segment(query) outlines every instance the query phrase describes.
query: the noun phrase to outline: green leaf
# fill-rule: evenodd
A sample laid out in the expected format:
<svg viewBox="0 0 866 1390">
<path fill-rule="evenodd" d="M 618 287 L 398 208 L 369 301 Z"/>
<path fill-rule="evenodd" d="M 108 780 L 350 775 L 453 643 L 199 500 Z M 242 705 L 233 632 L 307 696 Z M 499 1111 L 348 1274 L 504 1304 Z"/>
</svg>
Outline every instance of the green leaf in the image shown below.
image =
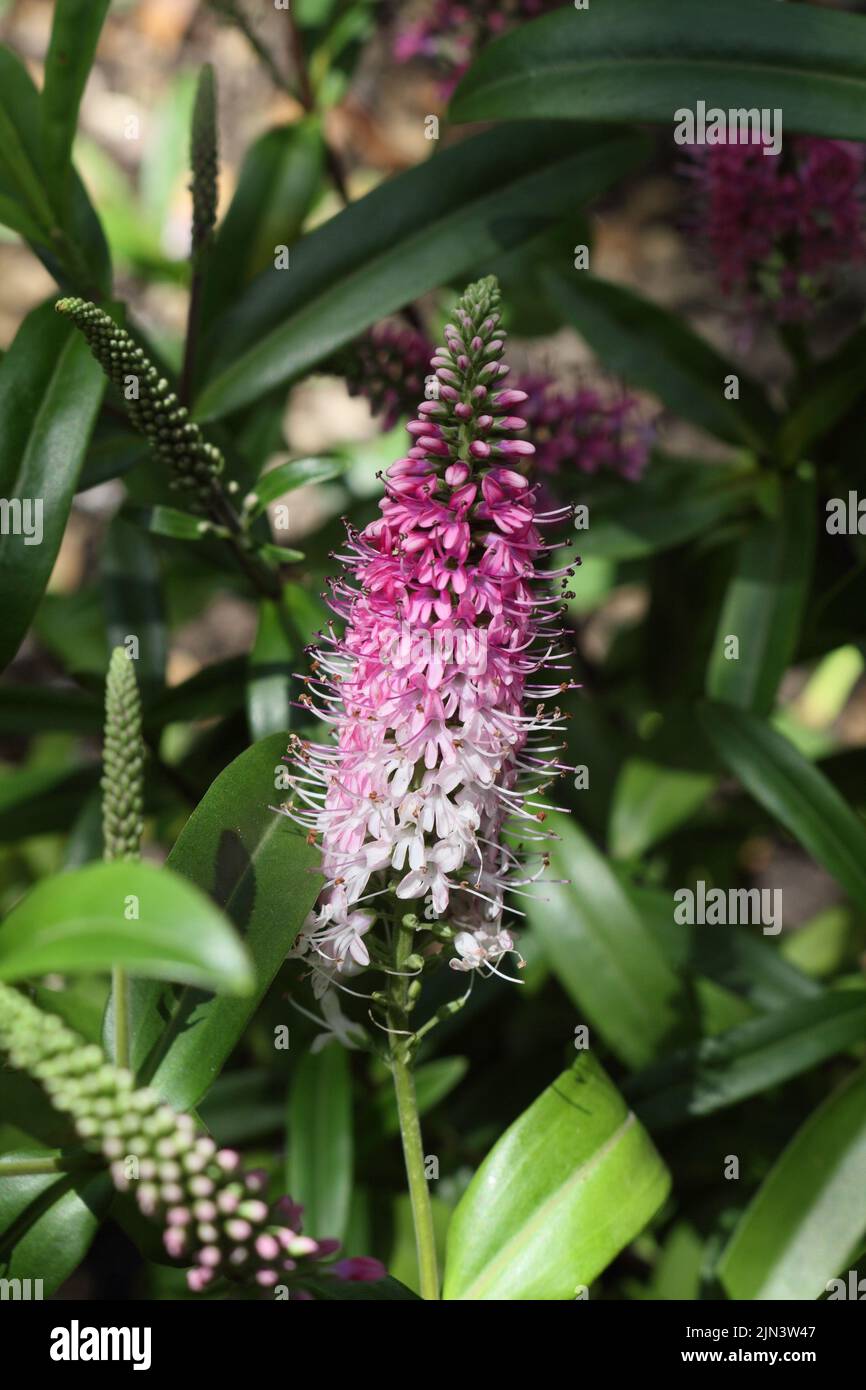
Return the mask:
<svg viewBox="0 0 866 1390">
<path fill-rule="evenodd" d="M 208 988 L 244 994 L 252 984 L 247 955 L 223 916 L 204 895 L 177 874 L 146 863 L 115 862 L 91 865 L 41 881 L 10 913 L 0 929 L 0 979 L 16 981 L 51 972 L 83 973 L 121 966 L 135 974 L 192 983 Z"/>
<path fill-rule="evenodd" d="M 45 62 L 45 71 L 41 103 L 41 134 L 43 155 L 48 185 L 59 213 L 63 214 L 68 194 L 72 147 L 77 125 L 79 107 L 110 0 L 56 0 L 50 43 Z"/>
<path fill-rule="evenodd" d="M 654 454 L 645 477 L 638 484 L 610 483 L 600 480 L 589 507 L 589 527 L 576 533 L 576 543 L 582 555 L 617 560 L 639 559 L 672 548 L 714 530 L 721 522 L 736 515 L 752 498 L 756 477 L 748 464 L 717 465 Z"/>
<path fill-rule="evenodd" d="M 43 162 L 41 97 L 22 61 L 7 48 L 0 46 L 0 212 L 10 225 L 26 237 L 35 252 L 58 282 L 87 294 L 108 293 L 111 280 L 110 260 L 104 233 L 76 171 L 70 171 L 67 206 L 54 215 Z"/>
<path fill-rule="evenodd" d="M 208 382 L 196 406 L 196 416 L 205 421 L 227 415 L 310 368 L 378 320 L 436 286 L 540 233 L 563 213 L 596 196 L 637 164 L 647 150 L 643 139 L 625 132 L 531 123 L 483 134 L 436 155 L 425 163 L 395 177 L 305 237 L 292 249 L 290 270 L 267 270 L 255 280 L 235 307 L 219 321 L 211 336 L 217 347 Z"/>
<path fill-rule="evenodd" d="M 281 615 L 281 603 L 264 599 L 260 603 L 258 625 L 254 647 L 250 657 L 246 696 L 248 722 L 252 739 L 256 741 L 274 733 L 288 730 L 293 725 L 292 694 L 292 661 L 299 661 L 302 643 L 290 641 L 286 626 L 289 617 Z"/>
<path fill-rule="evenodd" d="M 776 424 L 760 386 L 748 379 L 739 366 L 734 366 L 679 319 L 630 290 L 582 272 L 568 275 L 548 271 L 542 278 L 553 301 L 608 368 L 628 383 L 654 393 L 677 415 L 696 424 L 721 439 L 758 450 L 771 443 Z M 734 373 L 740 381 L 740 400 L 725 400 L 725 378 Z"/>
<path fill-rule="evenodd" d="M 852 333 L 835 353 L 811 368 L 780 428 L 779 435 L 779 449 L 786 462 L 795 463 L 806 456 L 814 443 L 824 438 L 858 401 L 866 385 L 866 325 Z"/>
<path fill-rule="evenodd" d="M 461 1083 L 469 1069 L 469 1060 L 465 1057 L 457 1056 L 435 1060 L 418 1066 L 414 1073 L 414 1082 L 417 1108 L 420 1116 L 433 1109 Z M 397 1134 L 399 1130 L 399 1116 L 393 1087 L 390 1076 L 375 1096 L 376 1109 L 385 1134 Z"/>
<path fill-rule="evenodd" d="M 277 971 L 318 894 L 323 879 L 315 871 L 320 855 L 291 825 L 287 818 L 270 810 L 281 798 L 274 784 L 284 771 L 285 734 L 276 734 L 247 749 L 220 774 L 190 818 L 169 857 L 169 866 L 195 883 L 222 907 L 243 937 L 255 969 L 255 990 L 242 1000 L 221 995 L 211 999 L 192 989 L 171 995 L 155 985 L 132 982 L 131 1003 L 133 1026 L 132 1061 L 139 1077 L 157 1086 L 169 1102 L 184 1110 L 197 1106 L 231 1053 Z"/>
<path fill-rule="evenodd" d="M 320 119 L 313 117 L 265 132 L 247 150 L 233 197 L 208 257 L 203 313 L 205 325 L 237 298 L 246 283 L 273 261 L 277 245 L 294 246 L 321 185 L 324 149 Z"/>
<path fill-rule="evenodd" d="M 68 831 L 70 825 L 99 784 L 100 770 L 97 764 L 58 774 L 53 768 L 26 768 L 0 778 L 0 842 L 16 842 L 33 835 Z"/>
<path fill-rule="evenodd" d="M 724 6 L 704 5 L 697 24 L 693 0 L 658 0 L 650 7 L 642 0 L 606 0 L 581 12 L 567 6 L 494 42 L 483 51 L 457 89 L 451 104 L 451 118 L 461 122 L 506 119 L 512 116 L 673 123 L 678 108 L 694 108 L 698 100 L 723 109 L 753 107 L 759 92 L 761 107 L 783 108 L 786 129 L 851 139 L 866 138 L 866 26 L 860 16 L 820 12 L 801 6 L 780 7 L 776 0 L 728 0 Z"/>
<path fill-rule="evenodd" d="M 103 712 L 100 700 L 88 692 L 66 686 L 56 687 L 45 685 L 8 685 L 0 689 L 0 733 L 12 733 L 23 734 L 50 731 L 64 731 L 93 734 L 99 732 L 102 726 Z"/>
<path fill-rule="evenodd" d="M 585 1052 L 512 1124 L 485 1159 L 454 1212 L 448 1235 L 444 1298 L 465 1301 L 562 1300 L 574 1298 L 580 1285 L 588 1286 L 644 1227 L 660 1207 L 669 1190 L 669 1175 L 651 1141 L 591 1053 Z"/>
<path fill-rule="evenodd" d="M 815 859 L 820 862 L 860 907 L 866 909 L 866 828 L 824 775 L 795 749 L 789 740 L 751 713 L 718 704 L 706 704 L 698 708 L 700 720 L 723 762 L 764 809 L 784 826 Z"/>
<path fill-rule="evenodd" d="M 77 1268 L 87 1253 L 101 1220 L 107 1213 L 114 1192 L 107 1173 L 74 1177 L 55 1175 L 7 1178 L 0 1185 L 0 1228 L 5 1232 L 0 1239 L 0 1275 L 7 1279 L 42 1279 L 42 1295 L 49 1298 Z"/>
<path fill-rule="evenodd" d="M 551 824 L 559 839 L 551 845 L 550 879 L 566 882 L 545 883 L 539 896 L 527 901 L 528 918 L 561 985 L 613 1052 L 629 1066 L 639 1067 L 654 1057 L 678 1023 L 677 999 L 682 987 L 652 934 L 646 928 L 603 857 L 575 822 L 559 815 Z"/>
<path fill-rule="evenodd" d="M 174 508 L 162 505 L 147 506 L 129 506 L 124 509 L 123 518 L 153 534 L 186 541 L 196 541 L 204 539 L 213 529 L 212 524 L 201 518 Z"/>
<path fill-rule="evenodd" d="M 866 1069 L 859 1070 L 812 1114 L 783 1152 L 745 1212 L 721 1258 L 716 1271 L 730 1298 L 741 1300 L 815 1300 L 825 1293 L 829 1283 L 857 1252 L 866 1230 Z"/>
<path fill-rule="evenodd" d="M 258 516 L 272 502 L 290 492 L 309 483 L 319 483 L 328 481 L 345 473 L 350 465 L 350 460 L 336 457 L 314 457 L 288 461 L 270 470 L 258 480 L 253 491 L 244 499 L 244 507 L 250 516 Z"/>
<path fill-rule="evenodd" d="M 862 1040 L 866 1031 L 866 998 L 860 993 L 839 991 L 797 1003 L 742 1024 L 678 1052 L 642 1073 L 625 1091 L 644 1123 L 654 1132 L 664 1131 L 694 1117 L 711 1114 L 799 1075 Z"/>
<path fill-rule="evenodd" d="M 27 631 L 54 565 L 87 446 L 103 394 L 104 379 L 81 337 L 46 304 L 30 312 L 0 364 L 0 496 L 3 500 L 4 541 L 0 553 L 0 669 L 10 661 Z"/>
<path fill-rule="evenodd" d="M 160 565 L 151 538 L 118 514 L 112 521 L 105 535 L 102 550 L 102 584 L 107 624 L 107 648 L 109 653 L 117 646 L 127 646 L 129 637 L 137 640 L 136 673 L 143 698 L 151 700 L 164 686 L 167 655 L 167 640 Z"/>
<path fill-rule="evenodd" d="M 790 478 L 783 484 L 779 515 L 756 520 L 738 546 L 732 576 L 721 609 L 707 672 L 706 689 L 711 697 L 763 715 L 772 710 L 780 681 L 796 653 L 804 607 L 810 583 L 816 538 L 816 491 L 813 475 Z M 737 637 L 739 645 L 737 658 L 725 655 L 729 637 Z"/>
<path fill-rule="evenodd" d="M 286 1190 L 304 1206 L 305 1229 L 317 1232 L 317 1237 L 343 1240 L 349 1215 L 353 1178 L 353 1135 L 351 1085 L 348 1055 L 341 1046 L 330 1046 L 305 1057 L 293 1077 L 288 1113 L 288 1156 L 286 1168 Z"/>
<path fill-rule="evenodd" d="M 639 856 L 690 818 L 701 806 L 718 781 L 712 775 L 679 768 L 667 768 L 641 758 L 630 758 L 623 767 L 615 787 L 610 816 L 609 845 L 611 854 L 617 858 L 629 858 Z"/>
</svg>

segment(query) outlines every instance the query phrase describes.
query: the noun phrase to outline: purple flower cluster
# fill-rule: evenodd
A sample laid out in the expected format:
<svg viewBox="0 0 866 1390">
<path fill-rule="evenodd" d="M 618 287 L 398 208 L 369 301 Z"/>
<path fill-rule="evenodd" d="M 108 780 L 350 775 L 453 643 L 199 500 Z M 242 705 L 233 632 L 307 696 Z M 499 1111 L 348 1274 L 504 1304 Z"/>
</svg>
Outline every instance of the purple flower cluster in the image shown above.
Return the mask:
<svg viewBox="0 0 866 1390">
<path fill-rule="evenodd" d="M 517 24 L 563 6 L 563 0 L 499 0 L 499 4 L 486 0 L 471 0 L 467 3 L 456 3 L 452 0 L 433 0 L 426 14 L 398 29 L 393 48 L 395 59 L 402 63 L 419 57 L 435 62 L 446 70 L 448 77 L 444 86 L 447 95 L 468 67 L 475 50 Z"/>
<path fill-rule="evenodd" d="M 513 387 L 526 396 L 520 408 L 536 450 L 535 461 L 538 474 L 565 480 L 571 471 L 593 474 L 602 471 L 613 472 L 630 481 L 638 481 L 647 466 L 653 442 L 653 428 L 639 399 L 624 390 L 603 389 L 595 384 L 564 391 L 550 376 L 526 374 L 514 380 Z M 411 413 L 419 396 L 423 395 L 434 347 L 422 333 L 384 321 L 359 340 L 342 361 L 351 393 L 364 395 L 376 415 L 381 415 L 383 430 L 391 429 L 401 416 Z"/>
<path fill-rule="evenodd" d="M 863 190 L 864 156 L 862 146 L 825 138 L 799 135 L 787 138 L 781 155 L 766 156 L 760 143 L 690 146 L 688 172 L 696 183 L 697 201 L 694 229 L 711 251 L 725 295 L 735 295 L 749 312 L 768 311 L 779 324 L 803 322 L 814 313 L 833 269 L 864 259 Z"/>
</svg>

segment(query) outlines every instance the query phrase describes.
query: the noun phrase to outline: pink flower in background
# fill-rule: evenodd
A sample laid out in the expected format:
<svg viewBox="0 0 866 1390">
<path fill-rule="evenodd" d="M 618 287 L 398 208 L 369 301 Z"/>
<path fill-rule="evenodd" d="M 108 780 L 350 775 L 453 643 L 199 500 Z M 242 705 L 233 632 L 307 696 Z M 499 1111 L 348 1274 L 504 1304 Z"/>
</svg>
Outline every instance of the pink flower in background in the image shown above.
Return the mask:
<svg viewBox="0 0 866 1390">
<path fill-rule="evenodd" d="M 394 57 L 399 64 L 418 58 L 434 61 L 448 70 L 448 77 L 443 83 L 443 95 L 448 97 L 471 61 L 476 50 L 511 27 L 563 6 L 564 0 L 472 0 L 467 3 L 456 3 L 452 0 L 433 0 L 417 18 L 413 18 L 397 31 L 393 46 Z"/>
<path fill-rule="evenodd" d="M 379 518 L 359 533 L 349 529 L 344 577 L 332 583 L 331 607 L 346 624 L 343 636 L 331 629 L 316 652 L 308 706 L 334 730 L 332 745 L 292 739 L 294 796 L 284 809 L 320 843 L 326 885 L 296 947 L 325 989 L 335 974 L 353 974 L 375 959 L 367 943 L 384 894 L 420 911 L 428 923 L 445 917 L 461 938 L 460 962 L 493 970 L 512 947 L 501 925 L 506 893 L 536 880 L 546 868 L 543 788 L 559 771 L 561 712 L 545 704 L 572 687 L 560 623 L 561 600 L 545 587 L 552 576 L 566 584 L 570 569 L 545 575 L 540 567 L 547 549 L 538 527 L 568 519 L 567 507 L 539 516 L 535 487 L 525 474 L 535 448 L 516 436 L 526 423 L 511 411 L 526 402 L 523 390 L 506 388 L 497 282 L 490 277 L 467 289 L 432 361 L 439 399 L 425 399 L 409 429 L 413 447 L 389 469 Z M 530 854 L 518 855 L 518 835 Z"/>
<path fill-rule="evenodd" d="M 519 409 L 535 448 L 535 467 L 551 481 L 570 482 L 575 470 L 585 474 L 611 471 L 632 482 L 640 479 L 649 461 L 655 433 L 644 404 L 634 395 L 609 383 L 585 384 L 573 389 L 562 388 L 551 376 L 526 373 L 516 379 L 513 386 L 524 394 Z M 424 389 L 434 348 L 423 333 L 385 321 L 358 340 L 342 363 L 351 394 L 364 394 L 374 412 L 382 416 L 382 426 L 386 431 L 411 410 Z"/>
<path fill-rule="evenodd" d="M 787 137 L 781 155 L 767 157 L 759 143 L 690 147 L 688 171 L 696 185 L 695 231 L 712 253 L 724 293 L 736 295 L 748 311 L 769 310 L 778 323 L 805 321 L 814 313 L 832 271 L 864 258 L 863 195 L 864 154 L 861 145 L 818 137 L 800 135 Z"/>
</svg>

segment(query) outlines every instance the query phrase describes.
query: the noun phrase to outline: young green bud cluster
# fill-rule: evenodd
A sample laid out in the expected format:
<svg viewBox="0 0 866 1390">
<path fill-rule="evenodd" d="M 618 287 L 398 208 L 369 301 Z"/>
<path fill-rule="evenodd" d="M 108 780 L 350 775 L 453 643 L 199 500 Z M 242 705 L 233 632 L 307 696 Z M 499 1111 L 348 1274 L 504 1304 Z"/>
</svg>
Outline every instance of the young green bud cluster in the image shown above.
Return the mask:
<svg viewBox="0 0 866 1390">
<path fill-rule="evenodd" d="M 119 646 L 112 652 L 106 686 L 105 719 L 102 788 L 102 806 L 104 857 L 108 860 L 133 860 L 138 858 L 143 827 L 143 753 L 141 707 L 133 664 L 124 648 Z"/>
</svg>

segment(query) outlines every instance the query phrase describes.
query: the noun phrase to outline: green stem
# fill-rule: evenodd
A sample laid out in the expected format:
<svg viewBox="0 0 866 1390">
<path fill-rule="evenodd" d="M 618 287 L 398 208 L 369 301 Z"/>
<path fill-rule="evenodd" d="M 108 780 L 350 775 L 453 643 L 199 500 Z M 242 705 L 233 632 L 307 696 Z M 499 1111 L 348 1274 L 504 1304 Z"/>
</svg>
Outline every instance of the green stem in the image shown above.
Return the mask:
<svg viewBox="0 0 866 1390">
<path fill-rule="evenodd" d="M 416 1241 L 421 1297 L 428 1300 L 439 1300 L 439 1284 L 435 1238 L 429 1191 L 425 1171 L 425 1160 L 412 1070 L 410 1040 L 405 1036 L 408 1018 L 408 981 L 403 974 L 392 977 L 392 1003 L 389 1011 L 391 1064 Z M 414 932 L 400 923 L 396 928 L 394 966 L 397 971 L 405 971 L 405 964 L 412 951 Z"/>
<path fill-rule="evenodd" d="M 112 967 L 112 991 L 111 995 L 113 1016 L 113 1040 L 114 1064 L 120 1068 L 128 1068 L 130 1063 L 130 1042 L 128 981 L 126 971 L 119 967 Z"/>
<path fill-rule="evenodd" d="M 82 1166 L 61 1155 L 25 1158 L 20 1159 L 0 1157 L 0 1178 L 23 1176 L 31 1176 L 76 1171 Z M 89 1161 L 85 1166 L 93 1166 Z"/>
</svg>

